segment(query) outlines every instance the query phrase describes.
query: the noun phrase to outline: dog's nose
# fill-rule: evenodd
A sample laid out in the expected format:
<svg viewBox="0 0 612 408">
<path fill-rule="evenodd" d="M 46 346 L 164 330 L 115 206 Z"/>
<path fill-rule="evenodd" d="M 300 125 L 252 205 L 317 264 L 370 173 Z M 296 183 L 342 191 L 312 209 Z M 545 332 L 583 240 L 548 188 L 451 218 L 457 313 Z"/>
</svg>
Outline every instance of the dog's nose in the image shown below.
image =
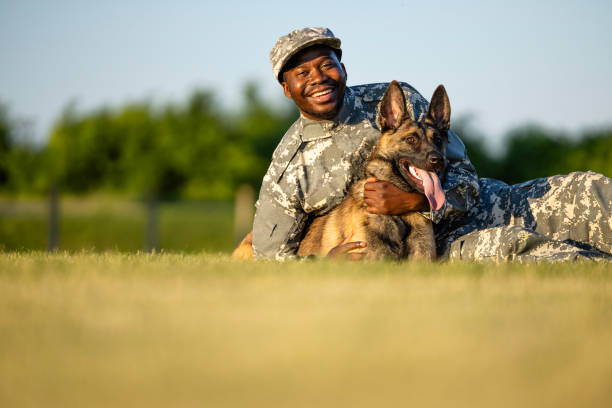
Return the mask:
<svg viewBox="0 0 612 408">
<path fill-rule="evenodd" d="M 430 153 L 428 158 L 428 162 L 431 167 L 435 168 L 439 168 L 442 166 L 443 160 L 441 155 L 437 153 Z"/>
</svg>

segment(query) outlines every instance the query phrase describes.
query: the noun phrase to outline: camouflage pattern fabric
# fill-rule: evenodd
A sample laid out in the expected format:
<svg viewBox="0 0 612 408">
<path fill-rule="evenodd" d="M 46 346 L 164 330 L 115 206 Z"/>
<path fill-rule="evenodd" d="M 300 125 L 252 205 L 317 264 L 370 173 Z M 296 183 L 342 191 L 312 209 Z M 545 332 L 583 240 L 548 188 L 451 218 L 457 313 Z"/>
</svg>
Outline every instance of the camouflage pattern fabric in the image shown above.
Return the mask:
<svg viewBox="0 0 612 408">
<path fill-rule="evenodd" d="M 281 259 L 294 256 L 307 221 L 310 217 L 326 213 L 342 201 L 352 183 L 361 176 L 366 161 L 379 138 L 380 133 L 375 122 L 379 103 L 387 87 L 387 83 L 347 87 L 342 107 L 336 118 L 331 121 L 314 121 L 302 116 L 287 131 L 273 154 L 272 162 L 263 180 L 253 227 L 253 248 L 255 257 Z M 478 200 L 479 185 L 475 170 L 468 158 L 463 143 L 454 133 L 449 132 L 449 142 L 447 147 L 448 169 L 443 185 L 447 200 L 441 209 L 422 214 L 436 223 L 445 220 L 454 220 L 473 207 Z M 429 103 L 408 84 L 402 83 L 406 98 L 408 111 L 413 120 L 423 120 Z"/>
<path fill-rule="evenodd" d="M 585 259 L 610 260 L 612 251 L 612 180 L 606 176 L 592 172 L 577 172 L 564 176 L 560 175 L 537 179 L 511 186 L 497 180 L 483 178 L 479 180 L 480 190 L 480 201 L 464 217 L 436 225 L 438 253 L 451 259 L 506 261 L 561 261 Z"/>
</svg>

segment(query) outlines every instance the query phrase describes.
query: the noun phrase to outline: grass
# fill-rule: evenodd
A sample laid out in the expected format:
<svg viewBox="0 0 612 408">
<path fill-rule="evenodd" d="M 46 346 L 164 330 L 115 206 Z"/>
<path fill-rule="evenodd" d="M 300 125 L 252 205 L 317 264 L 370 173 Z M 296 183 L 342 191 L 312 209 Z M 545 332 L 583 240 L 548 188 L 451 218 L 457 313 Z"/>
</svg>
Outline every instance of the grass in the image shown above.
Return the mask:
<svg viewBox="0 0 612 408">
<path fill-rule="evenodd" d="M 612 275 L 608 263 L 516 265 L 470 264 L 465 263 L 421 264 L 310 262 L 236 262 L 221 254 L 145 254 L 97 253 L 7 253 L 0 256 L 0 406 L 175 407 L 313 407 L 418 406 L 441 407 L 607 407 L 612 405 Z"/>
<path fill-rule="evenodd" d="M 83 198 L 64 198 L 60 204 L 60 240 L 59 249 L 73 252 L 83 250 L 132 252 L 144 249 L 146 213 L 144 204 L 138 201 L 120 200 L 102 197 L 87 197 Z M 230 252 L 234 245 L 233 228 L 233 204 L 228 202 L 163 202 L 159 204 L 158 221 L 158 249 L 166 251 L 196 252 L 204 250 L 215 252 L 219 251 Z M 45 200 L 14 200 L 0 199 L 0 251 L 14 251 L 45 250 L 47 246 L 48 209 Z"/>
</svg>

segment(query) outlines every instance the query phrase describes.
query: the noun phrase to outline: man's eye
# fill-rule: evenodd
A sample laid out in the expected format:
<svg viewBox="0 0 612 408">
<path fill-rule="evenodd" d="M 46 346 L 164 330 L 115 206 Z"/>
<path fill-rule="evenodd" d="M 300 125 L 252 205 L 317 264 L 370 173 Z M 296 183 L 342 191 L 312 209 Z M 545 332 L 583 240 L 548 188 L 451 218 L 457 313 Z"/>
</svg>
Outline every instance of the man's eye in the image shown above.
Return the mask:
<svg viewBox="0 0 612 408">
<path fill-rule="evenodd" d="M 307 71 L 303 70 L 299 71 L 296 74 L 296 76 L 298 76 L 302 77 L 306 75 L 307 75 Z"/>
</svg>

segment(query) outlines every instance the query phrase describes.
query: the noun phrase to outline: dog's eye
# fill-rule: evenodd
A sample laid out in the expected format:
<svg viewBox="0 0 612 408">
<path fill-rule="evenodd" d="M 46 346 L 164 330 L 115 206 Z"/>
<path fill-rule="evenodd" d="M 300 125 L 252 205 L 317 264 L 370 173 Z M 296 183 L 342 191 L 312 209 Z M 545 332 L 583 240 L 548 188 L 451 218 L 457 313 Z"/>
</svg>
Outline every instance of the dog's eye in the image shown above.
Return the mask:
<svg viewBox="0 0 612 408">
<path fill-rule="evenodd" d="M 417 140 L 416 137 L 412 136 L 408 136 L 408 137 L 403 138 L 404 141 L 409 143 L 410 144 L 415 144 Z"/>
</svg>

